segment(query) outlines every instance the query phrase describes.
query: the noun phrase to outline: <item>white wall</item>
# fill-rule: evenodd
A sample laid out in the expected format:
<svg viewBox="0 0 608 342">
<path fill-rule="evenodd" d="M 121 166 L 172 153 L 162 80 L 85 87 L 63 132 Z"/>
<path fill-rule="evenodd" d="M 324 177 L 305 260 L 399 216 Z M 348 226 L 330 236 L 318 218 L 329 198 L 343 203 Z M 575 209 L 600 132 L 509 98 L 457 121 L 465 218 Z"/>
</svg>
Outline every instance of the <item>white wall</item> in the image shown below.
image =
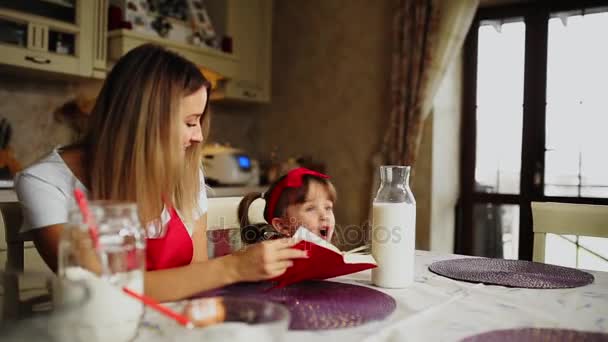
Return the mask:
<svg viewBox="0 0 608 342">
<path fill-rule="evenodd" d="M 460 129 L 462 94 L 462 54 L 459 53 L 447 71 L 434 101 L 434 110 L 432 120 L 432 152 L 431 215 L 430 250 L 445 253 L 452 253 L 454 245 L 455 219 L 455 208 L 459 194 L 460 146 Z"/>
</svg>

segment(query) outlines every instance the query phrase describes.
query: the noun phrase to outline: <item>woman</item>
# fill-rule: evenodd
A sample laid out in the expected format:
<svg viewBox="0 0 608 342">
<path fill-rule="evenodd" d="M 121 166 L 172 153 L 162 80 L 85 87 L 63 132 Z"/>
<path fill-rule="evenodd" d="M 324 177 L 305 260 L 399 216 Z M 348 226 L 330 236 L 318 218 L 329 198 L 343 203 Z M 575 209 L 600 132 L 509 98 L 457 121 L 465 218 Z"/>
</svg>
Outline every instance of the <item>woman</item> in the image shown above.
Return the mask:
<svg viewBox="0 0 608 342">
<path fill-rule="evenodd" d="M 211 260 L 207 259 L 206 218 L 207 200 L 201 168 L 202 163 L 201 146 L 209 123 L 208 104 L 210 85 L 195 65 L 180 56 L 155 45 L 143 45 L 131 51 L 118 61 L 106 79 L 93 109 L 88 133 L 81 143 L 62 149 L 57 149 L 21 173 L 16 180 L 17 193 L 24 210 L 25 224 L 24 229 L 33 231 L 35 247 L 51 269 L 56 270 L 58 242 L 70 208 L 74 206 L 74 188 L 86 191 L 92 200 L 113 200 L 136 202 L 142 224 L 161 221 L 167 228 L 165 239 L 148 241 L 145 293 L 162 301 L 181 299 L 198 292 L 242 281 L 254 281 L 273 278 L 283 273 L 293 263 L 289 259 L 305 257 L 305 253 L 291 248 L 293 241 L 277 240 L 257 244 L 235 254 Z"/>
</svg>

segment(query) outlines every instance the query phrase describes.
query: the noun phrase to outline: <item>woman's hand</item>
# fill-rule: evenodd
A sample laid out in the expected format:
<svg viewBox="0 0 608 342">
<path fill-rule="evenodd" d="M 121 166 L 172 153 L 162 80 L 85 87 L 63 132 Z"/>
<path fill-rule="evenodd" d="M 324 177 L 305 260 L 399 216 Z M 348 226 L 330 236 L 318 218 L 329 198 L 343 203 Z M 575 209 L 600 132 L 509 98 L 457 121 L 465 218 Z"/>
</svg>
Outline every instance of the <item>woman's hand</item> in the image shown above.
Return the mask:
<svg viewBox="0 0 608 342">
<path fill-rule="evenodd" d="M 307 258 L 308 256 L 306 251 L 291 248 L 297 243 L 292 239 L 286 238 L 284 239 L 270 240 L 250 245 L 241 250 L 234 253 L 236 263 L 235 265 L 238 281 L 256 281 L 270 279 L 278 276 L 284 273 L 288 267 L 294 265 L 291 259 L 302 258 Z"/>
</svg>

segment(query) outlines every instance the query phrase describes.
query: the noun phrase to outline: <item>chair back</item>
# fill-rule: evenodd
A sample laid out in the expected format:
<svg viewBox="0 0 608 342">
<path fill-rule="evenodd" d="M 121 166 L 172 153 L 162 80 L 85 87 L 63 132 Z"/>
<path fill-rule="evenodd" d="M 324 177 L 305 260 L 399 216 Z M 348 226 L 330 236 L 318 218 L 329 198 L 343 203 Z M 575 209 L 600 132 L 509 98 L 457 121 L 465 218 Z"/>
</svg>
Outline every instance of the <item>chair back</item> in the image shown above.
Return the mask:
<svg viewBox="0 0 608 342">
<path fill-rule="evenodd" d="M 544 202 L 532 202 L 531 206 L 533 218 L 534 243 L 533 250 L 533 260 L 539 262 L 545 262 L 545 243 L 547 233 L 563 235 L 572 235 L 608 238 L 608 206 L 583 204 Z"/>
<path fill-rule="evenodd" d="M 19 278 L 14 276 L 7 276 L 10 274 L 19 274 L 24 271 L 24 265 L 25 243 L 31 243 L 32 237 L 32 233 L 21 233 L 20 231 L 23 220 L 21 205 L 17 202 L 4 202 L 0 204 L 0 216 L 3 225 L 7 248 L 6 263 L 5 268 L 7 273 L 2 278 L 2 287 L 4 291 L 4 299 L 2 309 L 5 318 L 18 318 L 22 311 L 28 312 L 33 310 L 32 308 L 41 303 L 48 302 L 50 296 L 46 295 L 29 296 L 29 299 L 21 300 L 21 297 L 26 295 L 19 292 L 22 290 L 26 293 L 33 293 L 37 289 L 32 287 L 33 285 L 28 283 L 22 284 L 19 283 Z M 45 272 L 51 272 L 47 269 L 44 269 Z"/>
<path fill-rule="evenodd" d="M 14 271 L 23 271 L 24 267 L 24 242 L 33 240 L 30 233 L 20 233 L 21 226 L 23 222 L 23 217 L 20 203 L 16 202 L 5 202 L 0 204 L 0 216 L 4 229 L 5 238 L 7 246 L 7 250 L 6 269 Z"/>
<path fill-rule="evenodd" d="M 243 197 L 219 197 L 217 198 L 209 198 L 208 202 L 207 223 L 208 254 L 209 258 L 217 257 L 229 254 L 242 247 L 240 224 L 237 213 L 239 204 Z M 252 224 L 265 222 L 263 215 L 265 200 L 257 199 L 251 205 L 249 209 L 249 220 Z"/>
<path fill-rule="evenodd" d="M 217 197 L 217 198 L 208 198 L 207 227 L 208 231 L 220 229 L 240 228 L 240 224 L 237 213 L 239 204 L 243 197 Z M 256 199 L 251 205 L 249 211 L 249 219 L 251 223 L 258 223 L 265 222 L 263 215 L 265 201 L 261 199 Z"/>
</svg>

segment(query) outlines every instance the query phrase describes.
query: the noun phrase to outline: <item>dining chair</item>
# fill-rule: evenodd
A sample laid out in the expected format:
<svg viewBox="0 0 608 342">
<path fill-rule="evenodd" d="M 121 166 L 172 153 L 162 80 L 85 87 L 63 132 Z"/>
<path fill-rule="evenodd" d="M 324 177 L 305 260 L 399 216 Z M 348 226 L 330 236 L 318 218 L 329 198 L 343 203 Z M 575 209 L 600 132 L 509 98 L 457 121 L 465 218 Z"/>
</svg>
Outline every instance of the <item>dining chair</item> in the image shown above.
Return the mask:
<svg viewBox="0 0 608 342">
<path fill-rule="evenodd" d="M 233 251 L 240 249 L 242 245 L 240 226 L 237 210 L 242 197 L 217 197 L 208 199 L 207 223 L 208 253 L 210 258 L 217 257 L 229 254 Z M 261 199 L 257 199 L 251 205 L 249 209 L 249 220 L 252 224 L 265 222 L 263 215 L 265 201 Z"/>
<path fill-rule="evenodd" d="M 208 231 L 212 230 L 223 229 L 236 228 L 240 227 L 237 211 L 239 204 L 243 197 L 216 197 L 208 199 L 207 226 Z M 263 215 L 265 201 L 261 199 L 257 199 L 251 204 L 249 211 L 249 219 L 251 223 L 256 223 L 265 222 Z"/>
<path fill-rule="evenodd" d="M 30 296 L 26 299 L 21 299 L 22 293 L 19 293 L 19 289 L 31 294 L 41 289 L 33 287 L 33 284 L 19 284 L 19 277 L 11 276 L 9 274 L 21 274 L 24 270 L 24 266 L 25 244 L 32 241 L 32 236 L 28 233 L 21 233 L 20 230 L 23 219 L 20 203 L 16 202 L 5 202 L 0 204 L 0 215 L 4 229 L 7 251 L 5 269 L 7 273 L 2 278 L 2 286 L 4 290 L 4 297 L 2 311 L 6 318 L 14 318 L 18 317 L 25 312 L 30 312 L 32 308 L 41 303 L 48 301 L 48 295 Z M 45 269 L 49 274 L 51 270 Z"/>
<path fill-rule="evenodd" d="M 608 206 L 600 205 L 546 202 L 531 202 L 533 221 L 534 242 L 533 247 L 533 261 L 540 262 L 545 262 L 545 245 L 547 233 L 608 238 Z"/>
<path fill-rule="evenodd" d="M 20 230 L 23 220 L 22 212 L 20 204 L 17 202 L 7 202 L 3 203 L 0 203 L 0 214 L 4 228 L 5 239 L 7 247 L 6 263 L 5 268 L 8 270 L 20 272 L 24 270 L 24 246 L 27 242 L 32 240 L 31 234 L 25 233 L 21 233 Z"/>
</svg>

